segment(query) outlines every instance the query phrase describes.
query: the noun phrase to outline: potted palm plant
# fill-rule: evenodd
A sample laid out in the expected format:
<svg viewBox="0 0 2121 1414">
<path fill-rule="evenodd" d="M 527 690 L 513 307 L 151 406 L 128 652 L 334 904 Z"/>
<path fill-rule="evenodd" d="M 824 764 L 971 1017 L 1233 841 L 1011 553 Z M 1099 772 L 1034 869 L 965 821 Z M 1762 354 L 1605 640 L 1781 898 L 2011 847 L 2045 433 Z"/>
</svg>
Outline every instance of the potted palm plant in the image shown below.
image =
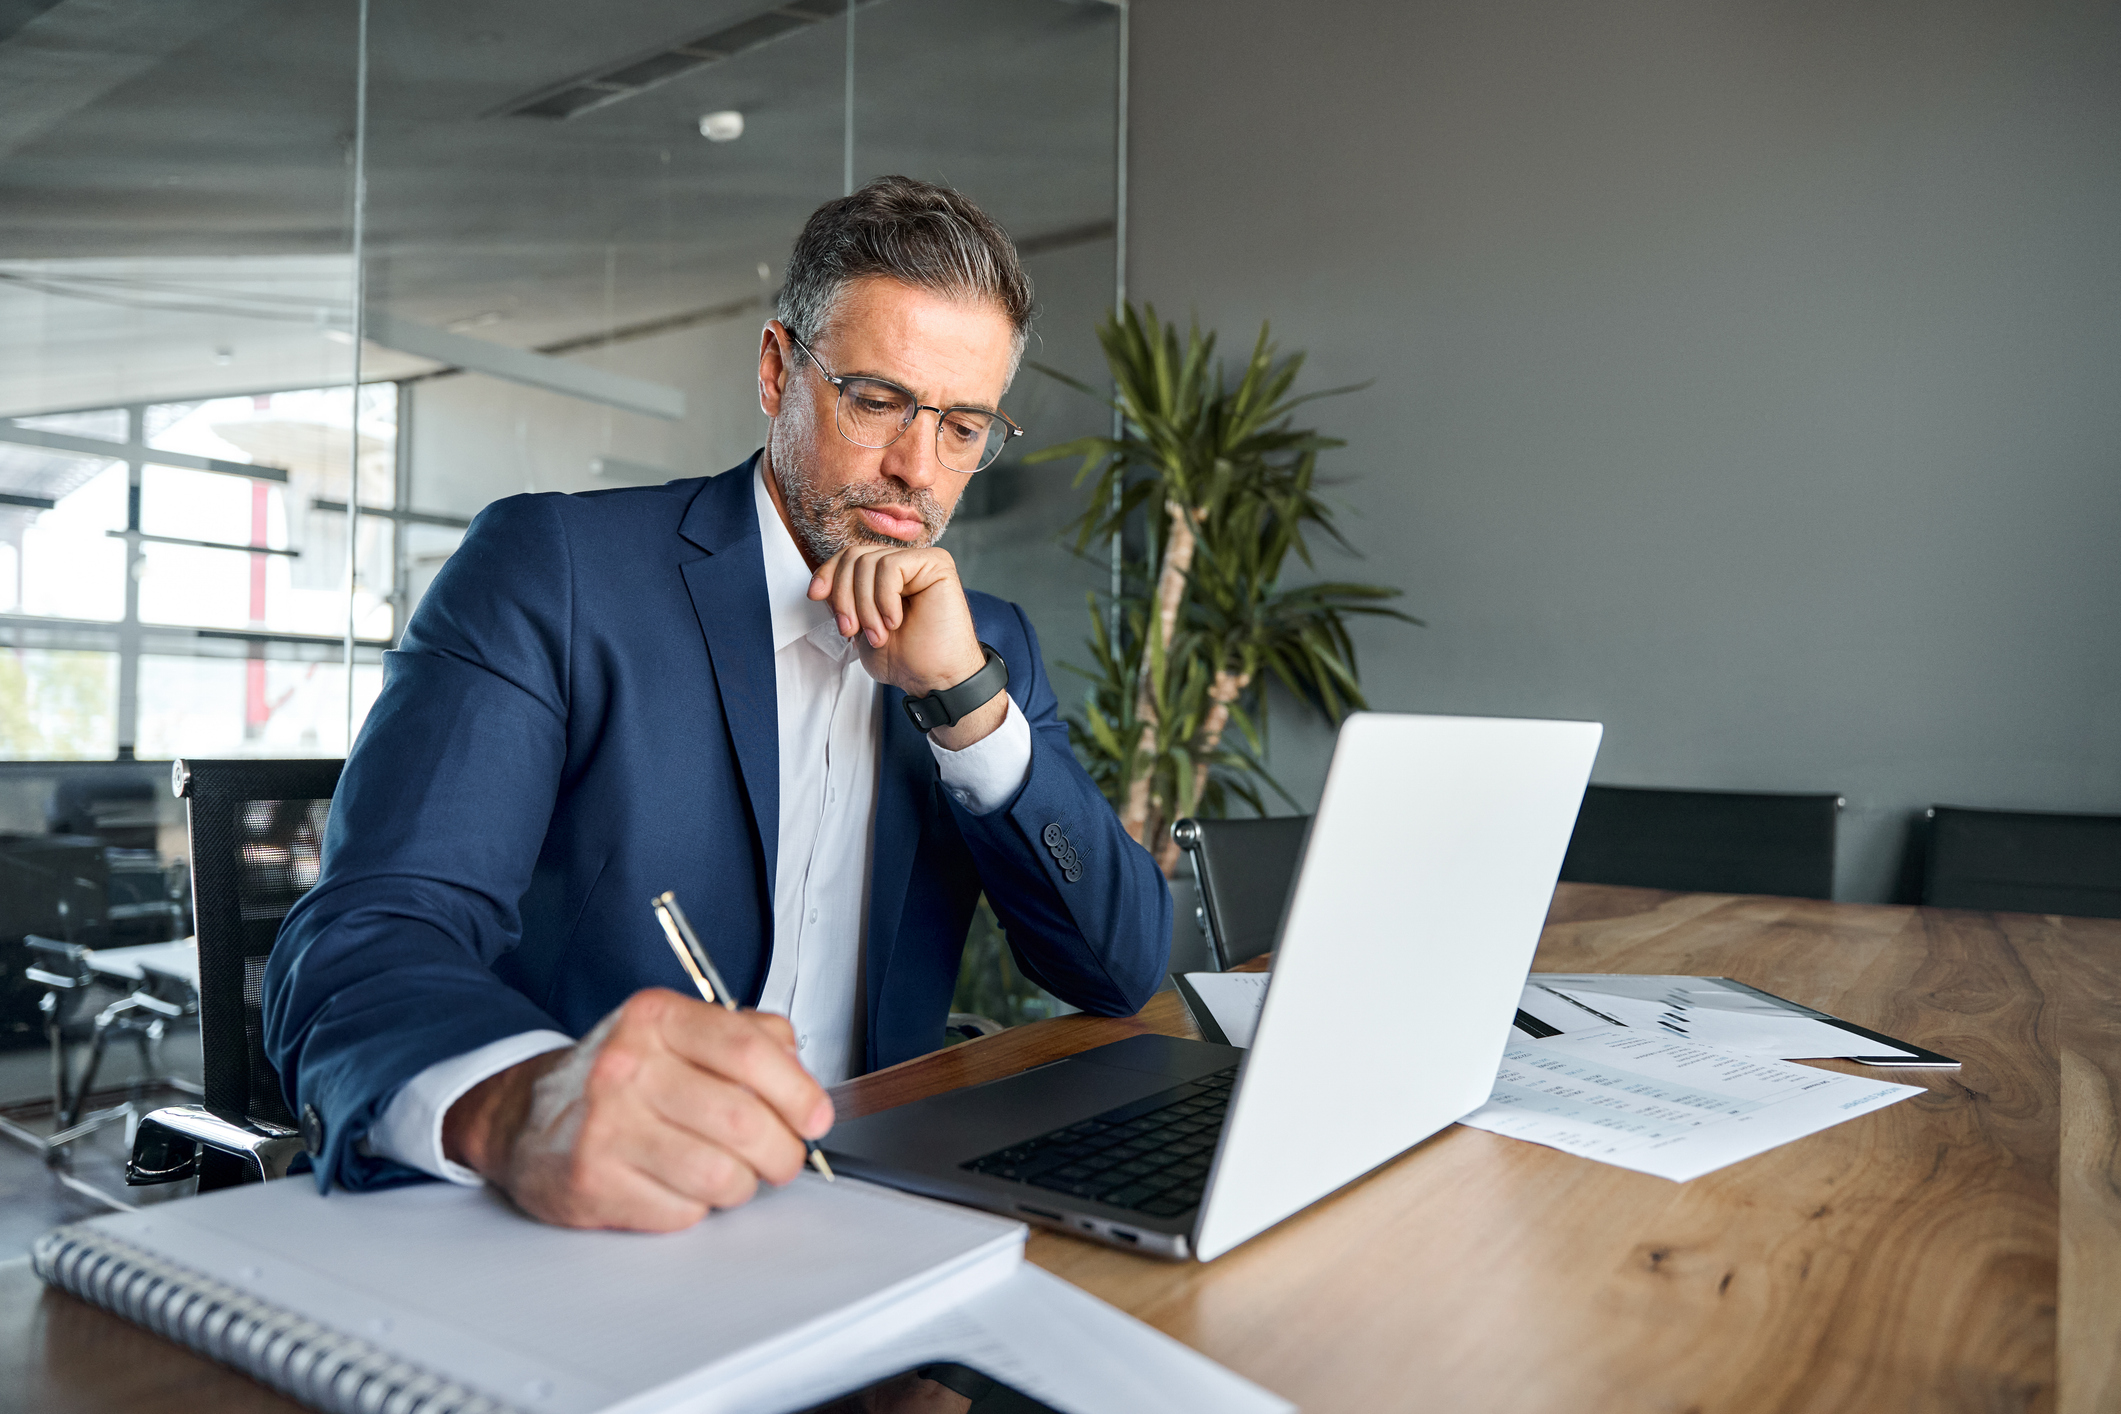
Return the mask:
<svg viewBox="0 0 2121 1414">
<path fill-rule="evenodd" d="M 1303 356 L 1278 357 L 1265 327 L 1236 378 L 1215 353 L 1215 336 L 1160 323 L 1152 307 L 1128 307 L 1098 330 L 1116 388 L 1119 435 L 1085 438 L 1036 453 L 1028 461 L 1081 457 L 1076 484 L 1092 483 L 1088 508 L 1069 528 L 1079 554 L 1133 525 L 1116 600 L 1091 599 L 1089 691 L 1070 721 L 1076 750 L 1133 837 L 1150 848 L 1169 877 L 1180 857 L 1168 826 L 1187 815 L 1222 816 L 1234 801 L 1264 815 L 1269 791 L 1300 809 L 1266 771 L 1269 682 L 1331 723 L 1365 704 L 1347 618 L 1360 613 L 1420 623 L 1386 604 L 1397 588 L 1342 582 L 1284 584 L 1289 555 L 1310 568 L 1307 527 L 1348 549 L 1316 487 L 1317 456 L 1344 443 L 1292 423 L 1298 405 L 1348 389 L 1291 395 Z M 1002 929 L 983 899 L 972 924 L 953 1008 L 1014 1025 L 1065 1010 L 1012 965 Z M 1180 935 L 1192 927 L 1187 882 L 1174 879 Z M 1103 402 L 1105 394 L 1043 365 L 1040 370 Z"/>
<path fill-rule="evenodd" d="M 1169 826 L 1187 815 L 1223 816 L 1234 801 L 1266 814 L 1264 787 L 1299 809 L 1265 770 L 1270 682 L 1331 724 L 1365 704 L 1348 623 L 1353 614 L 1420 622 L 1386 604 L 1400 589 L 1348 581 L 1285 583 L 1290 556 L 1312 568 L 1307 529 L 1353 553 L 1316 486 L 1318 456 L 1344 443 L 1293 423 L 1300 404 L 1353 389 L 1292 394 L 1304 355 L 1279 356 L 1264 325 L 1248 359 L 1234 372 L 1217 356 L 1215 335 L 1160 322 L 1152 306 L 1127 305 L 1097 331 L 1114 380 L 1118 431 L 1051 447 L 1026 460 L 1081 458 L 1076 484 L 1091 483 L 1088 507 L 1071 528 L 1080 554 L 1118 534 L 1124 548 L 1122 588 L 1114 603 L 1091 602 L 1089 692 L 1071 720 L 1078 752 L 1131 835 L 1153 851 L 1168 877 L 1179 859 Z M 1040 370 L 1096 398 L 1100 392 L 1055 370 Z"/>
</svg>

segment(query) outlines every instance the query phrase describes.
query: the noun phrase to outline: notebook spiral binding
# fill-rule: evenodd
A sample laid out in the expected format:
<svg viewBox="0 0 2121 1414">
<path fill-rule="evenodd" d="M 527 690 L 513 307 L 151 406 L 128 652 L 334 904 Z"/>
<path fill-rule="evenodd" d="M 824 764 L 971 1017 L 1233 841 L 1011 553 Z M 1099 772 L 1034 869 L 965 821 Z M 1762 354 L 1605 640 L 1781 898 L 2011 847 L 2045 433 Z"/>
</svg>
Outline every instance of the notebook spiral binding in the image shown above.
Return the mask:
<svg viewBox="0 0 2121 1414">
<path fill-rule="evenodd" d="M 32 1268 L 43 1281 L 210 1358 L 230 1366 L 295 1399 L 331 1414 L 517 1414 L 512 1406 L 422 1370 L 361 1339 L 338 1333 L 104 1234 L 69 1225 L 46 1234 L 32 1247 Z"/>
</svg>

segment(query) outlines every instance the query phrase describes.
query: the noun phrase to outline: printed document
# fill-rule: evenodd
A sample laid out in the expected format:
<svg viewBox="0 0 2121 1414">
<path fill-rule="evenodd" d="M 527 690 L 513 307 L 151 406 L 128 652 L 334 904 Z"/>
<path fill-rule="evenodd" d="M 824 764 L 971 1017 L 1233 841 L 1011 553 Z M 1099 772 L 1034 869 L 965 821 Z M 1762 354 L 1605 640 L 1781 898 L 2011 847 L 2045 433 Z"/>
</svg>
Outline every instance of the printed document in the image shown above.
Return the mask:
<svg viewBox="0 0 2121 1414">
<path fill-rule="evenodd" d="M 1515 1041 L 1507 1048 L 1490 1100 L 1460 1123 L 1675 1181 L 1684 1181 L 1922 1092 L 1919 1087 L 1854 1077 L 1713 1047 L 1667 1033 L 1613 1025 L 1540 1039 Z"/>
<path fill-rule="evenodd" d="M 1527 982 L 1521 1008 L 1564 1034 L 1614 1024 L 1672 1035 L 1719 1048 L 1784 1059 L 1900 1056 L 1914 1059 L 1911 1052 L 1850 1032 L 1828 1021 L 1780 1005 L 1754 994 L 1708 985 L 1713 979 L 1675 978 L 1642 979 L 1660 985 L 1622 990 L 1608 985 L 1586 986 L 1573 977 L 1565 982 L 1536 974 Z"/>
<path fill-rule="evenodd" d="M 1225 1036 L 1229 1045 L 1246 1048 L 1251 1046 L 1263 1005 L 1271 974 L 1264 972 L 1230 972 L 1214 973 L 1196 972 L 1183 975 Z"/>
</svg>

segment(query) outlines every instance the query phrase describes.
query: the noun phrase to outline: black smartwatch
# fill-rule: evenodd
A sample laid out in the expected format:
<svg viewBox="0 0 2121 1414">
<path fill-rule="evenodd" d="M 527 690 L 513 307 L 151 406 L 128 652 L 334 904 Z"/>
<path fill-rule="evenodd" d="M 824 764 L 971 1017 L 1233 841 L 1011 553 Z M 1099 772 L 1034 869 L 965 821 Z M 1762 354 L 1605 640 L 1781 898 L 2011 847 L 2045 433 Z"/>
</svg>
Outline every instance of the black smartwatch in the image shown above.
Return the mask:
<svg viewBox="0 0 2121 1414">
<path fill-rule="evenodd" d="M 906 697 L 902 703 L 915 728 L 925 734 L 936 728 L 951 726 L 985 705 L 1006 688 L 1009 678 L 1005 662 L 995 649 L 982 642 L 980 646 L 985 658 L 982 668 L 962 682 L 922 698 Z"/>
</svg>

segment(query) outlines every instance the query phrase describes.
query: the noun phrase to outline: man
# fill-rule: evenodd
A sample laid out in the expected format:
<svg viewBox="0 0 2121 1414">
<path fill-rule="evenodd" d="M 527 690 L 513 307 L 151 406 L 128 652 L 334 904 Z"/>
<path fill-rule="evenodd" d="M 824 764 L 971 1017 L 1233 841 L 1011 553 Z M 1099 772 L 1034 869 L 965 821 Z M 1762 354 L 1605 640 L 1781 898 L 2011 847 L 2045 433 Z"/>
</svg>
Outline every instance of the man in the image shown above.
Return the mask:
<svg viewBox="0 0 2121 1414">
<path fill-rule="evenodd" d="M 1031 289 L 1003 232 L 961 195 L 891 177 L 816 212 L 797 241 L 778 309 L 761 336 L 757 387 L 771 427 L 763 451 L 732 472 L 650 488 L 512 497 L 486 508 L 412 617 L 334 798 L 320 882 L 287 917 L 264 980 L 265 1042 L 325 1183 L 361 1188 L 429 1175 L 498 1185 L 532 1215 L 567 1225 L 675 1229 L 792 1177 L 832 1114 L 822 1086 L 938 1047 L 972 909 L 984 889 L 1027 976 L 1086 1011 L 1128 1015 L 1145 1002 L 1167 965 L 1171 904 L 1160 874 L 1074 760 L 1032 629 L 1015 605 L 964 589 L 937 539 L 972 475 L 1015 433 L 998 408 L 1027 336 Z M 648 901 L 673 889 L 747 1011 L 732 1014 L 697 999 L 659 930 Z"/>
</svg>

